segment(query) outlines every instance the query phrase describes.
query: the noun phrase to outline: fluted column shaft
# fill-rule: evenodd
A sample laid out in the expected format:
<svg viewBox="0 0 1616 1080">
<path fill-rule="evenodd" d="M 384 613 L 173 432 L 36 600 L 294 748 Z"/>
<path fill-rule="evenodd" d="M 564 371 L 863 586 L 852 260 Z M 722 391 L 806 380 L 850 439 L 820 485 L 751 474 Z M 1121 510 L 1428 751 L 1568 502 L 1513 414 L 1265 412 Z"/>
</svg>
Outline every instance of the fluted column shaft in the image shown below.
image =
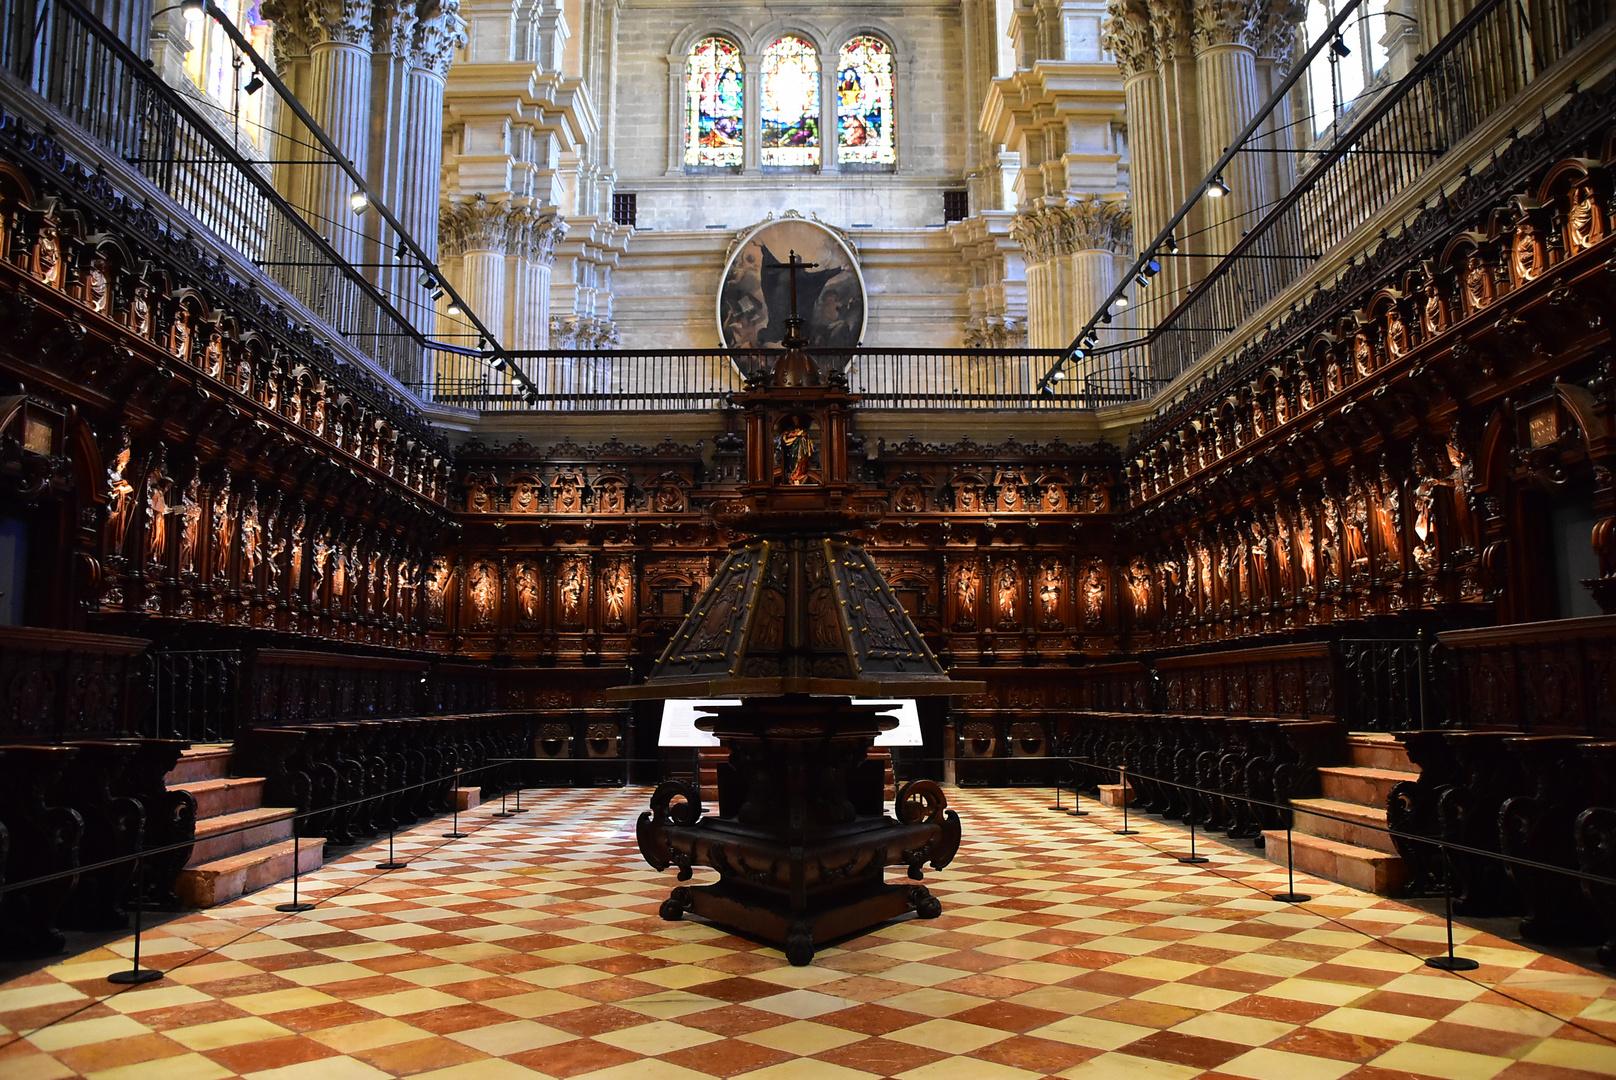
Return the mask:
<svg viewBox="0 0 1616 1080">
<path fill-rule="evenodd" d="M 413 67 L 409 73 L 407 86 L 409 126 L 404 139 L 404 160 L 398 215 L 400 222 L 431 259 L 436 260 L 438 241 L 439 211 L 439 182 L 442 158 L 444 77 L 435 72 Z"/>
<path fill-rule="evenodd" d="M 310 48 L 310 113 L 340 151 L 349 158 L 362 176 L 367 174 L 370 112 L 371 54 L 367 48 L 338 41 L 323 41 Z M 362 262 L 363 232 L 369 213 L 355 214 L 350 204 L 355 184 L 344 170 L 332 165 L 319 165 L 311 170 L 308 206 L 317 227 L 328 232 L 333 247 L 350 262 Z"/>
<path fill-rule="evenodd" d="M 1173 195 L 1167 149 L 1163 135 L 1167 128 L 1162 99 L 1162 83 L 1158 71 L 1150 69 L 1129 78 L 1124 85 L 1125 105 L 1131 131 L 1139 133 L 1130 144 L 1131 199 L 1134 207 L 1135 249 L 1141 251 L 1153 240 L 1177 208 L 1178 202 Z M 1160 256 L 1161 269 L 1147 293 L 1140 297 L 1142 325 L 1154 326 L 1176 302 L 1183 285 L 1181 261 L 1162 252 Z"/>
<path fill-rule="evenodd" d="M 1216 161 L 1255 117 L 1262 103 L 1258 93 L 1255 51 L 1242 43 L 1208 45 L 1196 53 L 1196 69 L 1201 105 L 1202 156 L 1209 166 Z M 1214 256 L 1227 255 L 1238 241 L 1243 230 L 1258 219 L 1266 200 L 1262 179 L 1263 169 L 1253 161 L 1254 154 L 1237 155 L 1222 174 L 1231 193 L 1221 200 L 1208 200 L 1206 207 L 1208 217 L 1204 249 Z"/>
<path fill-rule="evenodd" d="M 510 347 L 520 350 L 541 350 L 549 348 L 549 329 L 551 266 L 522 259 L 515 260 L 509 340 Z"/>
<path fill-rule="evenodd" d="M 461 261 L 460 294 L 484 325 L 497 330 L 505 325 L 507 288 L 506 257 L 502 250 L 475 249 L 465 251 Z M 505 390 L 506 377 L 490 370 L 489 375 L 490 390 Z M 449 332 L 462 336 L 467 330 L 462 320 L 450 320 Z M 469 344 L 473 343 L 461 339 L 461 343 Z"/>
</svg>

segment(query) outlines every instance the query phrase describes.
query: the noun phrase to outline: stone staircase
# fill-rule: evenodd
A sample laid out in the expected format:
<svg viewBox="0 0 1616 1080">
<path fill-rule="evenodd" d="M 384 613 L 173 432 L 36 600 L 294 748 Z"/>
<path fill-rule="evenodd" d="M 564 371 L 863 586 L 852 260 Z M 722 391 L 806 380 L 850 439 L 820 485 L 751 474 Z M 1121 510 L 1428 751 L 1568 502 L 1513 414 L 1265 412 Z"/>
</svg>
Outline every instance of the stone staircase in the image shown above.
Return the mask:
<svg viewBox="0 0 1616 1080">
<path fill-rule="evenodd" d="M 1407 884 L 1408 872 L 1389 835 L 1379 830 L 1387 825 L 1387 798 L 1396 782 L 1417 780 L 1419 769 L 1410 762 L 1401 743 L 1391 735 L 1363 734 L 1347 736 L 1350 765 L 1319 768 L 1322 797 L 1291 800 L 1294 816 L 1291 838 L 1296 871 L 1382 895 L 1396 895 Z M 1264 831 L 1266 856 L 1284 866 L 1289 855 L 1284 830 Z"/>
<path fill-rule="evenodd" d="M 229 777 L 231 746 L 211 745 L 188 749 L 165 778 L 166 787 L 189 791 L 197 801 L 196 841 L 189 860 L 176 882 L 175 891 L 187 905 L 200 908 L 216 906 L 291 876 L 294 855 L 293 808 L 263 807 L 264 778 Z M 304 837 L 298 844 L 298 861 L 304 874 L 322 866 L 324 838 Z"/>
</svg>

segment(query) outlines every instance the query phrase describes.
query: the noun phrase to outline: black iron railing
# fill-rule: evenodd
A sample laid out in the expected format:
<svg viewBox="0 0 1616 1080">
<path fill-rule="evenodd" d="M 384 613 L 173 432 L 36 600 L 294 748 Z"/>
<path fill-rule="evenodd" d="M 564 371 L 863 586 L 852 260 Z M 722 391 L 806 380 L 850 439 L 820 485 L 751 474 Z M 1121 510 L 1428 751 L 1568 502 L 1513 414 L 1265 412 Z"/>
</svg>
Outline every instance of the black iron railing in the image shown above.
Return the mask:
<svg viewBox="0 0 1616 1080">
<path fill-rule="evenodd" d="M 1445 655 L 1435 636 L 1422 632 L 1418 637 L 1405 639 L 1341 639 L 1338 645 L 1342 670 L 1340 717 L 1352 731 L 1390 732 L 1423 730 L 1445 727 Z"/>
<path fill-rule="evenodd" d="M 576 412 L 654 410 L 687 411 L 716 408 L 779 353 L 714 350 L 601 352 L 533 352 L 512 354 L 511 362 L 518 365 L 538 391 L 528 395 L 501 371 L 480 374 L 475 363 L 418 387 L 424 398 L 487 411 L 539 409 Z M 1111 359 L 1081 374 L 1073 374 L 1041 393 L 1037 386 L 1038 374 L 1062 354 L 1045 350 L 885 349 L 863 348 L 848 350 L 810 350 L 824 373 L 841 373 L 866 408 L 909 409 L 1087 409 L 1152 397 L 1159 384 Z"/>
<path fill-rule="evenodd" d="M 236 738 L 236 719 L 239 712 L 243 655 L 236 650 L 157 651 L 146 656 L 151 712 L 146 721 L 135 724 L 143 737 L 185 740 L 197 744 L 230 742 Z"/>
</svg>

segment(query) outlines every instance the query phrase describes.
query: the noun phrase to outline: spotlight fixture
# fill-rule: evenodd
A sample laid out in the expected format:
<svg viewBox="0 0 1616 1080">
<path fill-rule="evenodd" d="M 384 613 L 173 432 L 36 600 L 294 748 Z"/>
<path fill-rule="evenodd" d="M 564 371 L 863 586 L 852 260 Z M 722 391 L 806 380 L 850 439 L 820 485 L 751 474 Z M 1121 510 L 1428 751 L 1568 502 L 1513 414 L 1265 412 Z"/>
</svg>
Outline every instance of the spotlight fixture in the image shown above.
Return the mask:
<svg viewBox="0 0 1616 1080">
<path fill-rule="evenodd" d="M 1128 298 L 1124 295 L 1119 295 L 1115 301 L 1115 307 L 1119 310 L 1126 309 L 1129 304 Z"/>
<path fill-rule="evenodd" d="M 1207 191 L 1208 196 L 1214 198 L 1221 198 L 1230 194 L 1230 189 L 1224 181 L 1221 173 L 1215 175 Z"/>
<path fill-rule="evenodd" d="M 430 294 L 430 299 L 435 303 L 440 300 L 441 300 L 444 295 L 444 291 L 440 288 L 432 287 Z"/>
<path fill-rule="evenodd" d="M 1153 258 L 1147 260 L 1142 270 L 1143 275 L 1148 278 L 1153 277 L 1160 271 L 1161 265 L 1157 259 Z"/>
<path fill-rule="evenodd" d="M 354 213 L 363 213 L 368 207 L 368 197 L 364 191 L 360 190 L 355 190 L 350 197 L 350 206 Z"/>
<path fill-rule="evenodd" d="M 1112 322 L 1112 315 L 1110 311 L 1106 310 L 1101 313 L 1100 320 L 1103 324 L 1108 324 Z"/>
<path fill-rule="evenodd" d="M 1049 397 L 1053 397 L 1055 393 L 1053 386 L 1046 383 L 1039 388 L 1039 392 L 1042 396 Z"/>
<path fill-rule="evenodd" d="M 450 315 L 458 315 L 462 313 L 462 309 L 457 301 L 451 299 L 446 308 L 446 313 Z"/>
<path fill-rule="evenodd" d="M 507 366 L 506 360 L 502 357 L 495 356 L 491 361 L 491 366 L 497 371 L 504 371 Z"/>
<path fill-rule="evenodd" d="M 188 17 L 193 16 L 200 16 L 204 13 L 205 7 L 205 0 L 181 0 L 179 6 L 183 14 Z"/>
<path fill-rule="evenodd" d="M 1071 356 L 1072 360 L 1081 360 L 1086 358 L 1087 353 L 1085 348 L 1080 347 L 1073 350 Z"/>
<path fill-rule="evenodd" d="M 1179 248 L 1176 238 L 1170 233 L 1165 243 L 1166 249 L 1169 254 L 1178 254 Z"/>
<path fill-rule="evenodd" d="M 1337 57 L 1345 58 L 1350 55 L 1351 51 L 1349 46 L 1345 42 L 1342 36 L 1338 32 L 1330 46 L 1331 52 Z"/>
<path fill-rule="evenodd" d="M 422 288 L 430 290 L 437 288 L 437 283 L 434 277 L 428 272 L 422 272 L 418 278 L 418 283 Z"/>
<path fill-rule="evenodd" d="M 1066 378 L 1064 371 L 1060 369 L 1058 369 L 1051 374 L 1050 379 L 1051 382 L 1057 382 L 1062 381 Z"/>
<path fill-rule="evenodd" d="M 248 95 L 253 95 L 260 91 L 264 84 L 262 78 L 256 70 L 244 86 L 244 89 Z"/>
</svg>

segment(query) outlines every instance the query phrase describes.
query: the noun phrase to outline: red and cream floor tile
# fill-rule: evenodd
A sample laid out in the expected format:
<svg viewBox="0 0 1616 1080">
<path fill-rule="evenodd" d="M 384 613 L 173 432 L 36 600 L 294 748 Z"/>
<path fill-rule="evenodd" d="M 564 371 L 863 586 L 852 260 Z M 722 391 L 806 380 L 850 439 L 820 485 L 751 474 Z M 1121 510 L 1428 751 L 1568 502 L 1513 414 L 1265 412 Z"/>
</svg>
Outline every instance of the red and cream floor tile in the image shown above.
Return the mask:
<svg viewBox="0 0 1616 1080">
<path fill-rule="evenodd" d="M 1253 1080 L 1557 1080 L 1616 1075 L 1616 982 L 1461 926 L 1455 937 L 1480 970 L 1446 975 L 1421 963 L 1445 944 L 1441 921 L 1398 903 L 1309 878 L 1297 884 L 1316 899 L 1295 907 L 1270 900 L 1285 875 L 1250 850 L 1201 840 L 1209 865 L 1179 864 L 1187 840 L 1181 830 L 1135 816 L 1136 836 L 1118 836 L 1112 810 L 1077 820 L 1047 812 L 1048 791 L 962 791 L 952 795 L 967 828 L 959 858 L 928 882 L 945 906 L 941 919 L 898 923 L 821 952 L 811 968 L 791 968 L 778 952 L 698 922 L 663 923 L 656 909 L 673 882 L 642 864 L 632 828 L 648 792 L 583 790 L 532 793 L 529 813 L 500 820 L 486 808 L 460 817 L 467 839 L 446 842 L 440 822 L 398 836 L 404 871 L 377 872 L 378 850 L 355 853 L 303 879 L 300 892 L 320 905 L 301 916 L 275 913 L 288 885 L 165 924 L 146 935 L 142 962 L 166 972 L 163 981 L 121 990 L 104 981 L 132 955 L 128 940 L 0 985 L 0 1076 L 7 1080 L 84 1076 L 97 1080 L 384 1080 L 395 1076 L 440 1080 L 699 1080 L 708 1076 L 754 1080 L 1041 1080 L 1046 1077 Z"/>
</svg>

